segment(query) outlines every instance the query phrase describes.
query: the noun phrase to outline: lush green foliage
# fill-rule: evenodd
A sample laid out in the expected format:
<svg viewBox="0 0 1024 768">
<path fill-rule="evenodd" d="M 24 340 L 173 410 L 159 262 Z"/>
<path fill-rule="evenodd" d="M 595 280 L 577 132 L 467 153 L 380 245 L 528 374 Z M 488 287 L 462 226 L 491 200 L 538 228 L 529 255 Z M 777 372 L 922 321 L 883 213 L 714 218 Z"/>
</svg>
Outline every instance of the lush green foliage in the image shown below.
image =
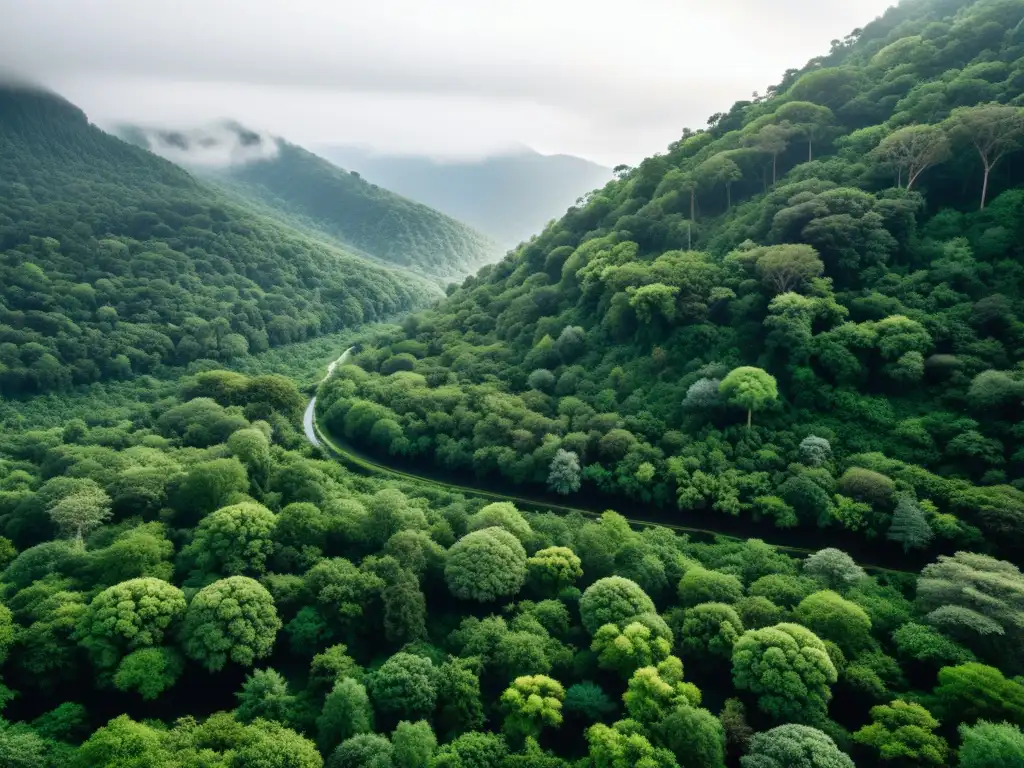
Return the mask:
<svg viewBox="0 0 1024 768">
<path fill-rule="evenodd" d="M 1 575 L 0 646 L 5 684 L 22 694 L 8 703 L 0 744 L 32 765 L 64 766 L 72 753 L 82 765 L 119 764 L 130 752 L 160 766 L 224 756 L 227 765 L 359 765 L 565 767 L 567 758 L 632 768 L 634 764 L 720 768 L 730 759 L 846 764 L 824 731 L 846 748 L 927 759 L 958 742 L 956 725 L 1024 717 L 1022 686 L 990 664 L 1013 668 L 1004 646 L 973 641 L 943 615 L 973 610 L 975 624 L 1012 619 L 1018 570 L 1002 560 L 965 553 L 937 560 L 921 574 L 915 604 L 901 594 L 909 579 L 880 583 L 840 550 L 826 549 L 800 562 L 760 542 L 698 543 L 664 529 L 635 530 L 610 511 L 597 520 L 524 511 L 513 505 L 465 498 L 414 484 L 397 486 L 355 476 L 316 455 L 296 434 L 297 393 L 279 381 L 221 371 L 201 371 L 140 409 L 130 401 L 96 410 L 91 395 L 64 403 L 65 426 L 6 431 L 0 442 L 0 530 L 14 542 Z M 47 510 L 86 487 L 108 495 L 111 518 L 82 534 L 55 525 Z M 195 716 L 162 729 L 144 721 L 146 701 L 168 707 L 166 717 Z M 119 691 L 128 717 L 95 719 L 96 703 Z M 234 679 L 206 708 L 197 706 L 193 684 L 208 692 Z M 63 700 L 68 679 L 76 680 L 84 711 Z M 790 720 L 815 726 L 792 734 L 765 729 Z M 1014 750 L 1014 732 L 1001 730 L 991 749 Z M 238 392 L 260 392 L 246 407 L 232 404 Z M 834 694 L 855 705 L 829 706 Z M 739 694 L 722 708 L 709 703 Z"/>
<path fill-rule="evenodd" d="M 0 91 L 0 143 L 4 148 L 0 165 L 0 393 L 13 394 L 65 389 L 72 385 L 160 371 L 162 367 L 204 359 L 226 361 L 412 308 L 436 292 L 415 276 L 386 269 L 240 207 L 171 164 L 99 131 L 79 110 L 55 96 L 4 86 Z"/>
<path fill-rule="evenodd" d="M 578 461 L 581 499 L 598 493 L 653 507 L 666 519 L 689 520 L 718 513 L 785 528 L 825 529 L 831 543 L 863 536 L 895 564 L 902 549 L 923 558 L 938 552 L 983 549 L 1013 559 L 1024 543 L 1024 433 L 1020 433 L 1020 272 L 1024 194 L 1016 184 L 1024 158 L 1024 52 L 1016 0 L 912 1 L 890 10 L 760 95 L 739 103 L 618 177 L 504 259 L 467 280 L 437 307 L 403 320 L 402 331 L 366 335 L 356 370 L 344 372 L 324 392 L 324 424 L 382 459 L 418 468 L 435 467 L 541 491 L 575 494 Z"/>
</svg>

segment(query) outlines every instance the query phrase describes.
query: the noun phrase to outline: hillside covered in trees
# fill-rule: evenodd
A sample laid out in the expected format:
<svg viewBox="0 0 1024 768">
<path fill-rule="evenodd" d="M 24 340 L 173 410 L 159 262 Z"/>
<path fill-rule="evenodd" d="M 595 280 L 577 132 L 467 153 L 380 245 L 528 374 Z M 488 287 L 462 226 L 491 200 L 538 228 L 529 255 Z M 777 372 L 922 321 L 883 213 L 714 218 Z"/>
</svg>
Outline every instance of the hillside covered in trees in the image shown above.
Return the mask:
<svg viewBox="0 0 1024 768">
<path fill-rule="evenodd" d="M 0 393 L 7 395 L 65 389 L 73 385 L 152 372 L 167 364 L 185 364 L 200 358 L 222 361 L 384 317 L 425 303 L 440 292 L 424 279 L 362 259 L 243 208 L 166 161 L 100 131 L 78 109 L 53 94 L 4 85 L 0 89 Z"/>
<path fill-rule="evenodd" d="M 750 101 L 740 102 L 618 178 L 501 262 L 470 278 L 440 306 L 405 319 L 400 332 L 368 338 L 355 369 L 332 382 L 322 400 L 324 423 L 338 435 L 384 457 L 569 494 L 579 491 L 623 502 L 658 505 L 670 520 L 729 515 L 812 531 L 823 529 L 917 553 L 971 548 L 1018 556 L 1024 551 L 1024 434 L 1021 430 L 1024 341 L 1024 108 L 1024 3 L 1001 0 L 948 2 L 910 0 L 832 46 L 832 50 Z"/>
<path fill-rule="evenodd" d="M 498 246 L 468 226 L 425 205 L 403 197 L 340 168 L 298 146 L 279 140 L 277 157 L 231 168 L 224 174 L 232 189 L 305 221 L 345 243 L 386 262 L 417 270 L 447 282 L 458 279 L 499 258 Z"/>
<path fill-rule="evenodd" d="M 180 163 L 203 177 L 215 181 L 227 192 L 298 228 L 338 240 L 344 246 L 393 265 L 415 270 L 442 281 L 460 280 L 483 265 L 499 258 L 498 246 L 462 222 L 341 169 L 326 160 L 280 138 L 262 135 L 230 122 L 214 130 L 175 131 L 146 129 L 134 126 L 123 126 L 117 131 L 128 140 Z M 223 162 L 189 164 L 189 159 L 201 159 L 220 148 Z"/>
</svg>

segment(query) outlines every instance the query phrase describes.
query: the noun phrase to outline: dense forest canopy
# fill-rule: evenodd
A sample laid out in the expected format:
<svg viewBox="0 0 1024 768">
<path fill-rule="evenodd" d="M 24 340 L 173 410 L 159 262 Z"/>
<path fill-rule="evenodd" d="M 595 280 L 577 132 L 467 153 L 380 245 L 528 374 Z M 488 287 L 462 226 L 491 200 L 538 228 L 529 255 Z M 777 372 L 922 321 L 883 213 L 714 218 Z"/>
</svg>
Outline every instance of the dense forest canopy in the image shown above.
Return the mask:
<svg viewBox="0 0 1024 768">
<path fill-rule="evenodd" d="M 1020 334 L 1024 127 L 1018 115 L 1024 0 L 913 1 L 832 45 L 833 52 L 631 170 L 508 257 L 465 282 L 436 307 L 401 320 L 247 354 L 177 359 L 188 368 L 0 402 L 0 766 L 12 768 L 613 768 L 1019 768 L 1024 765 L 1024 608 Z M 84 119 L 21 141 L 65 159 L 45 167 L 63 182 L 17 198 L 21 218 L 4 223 L 4 301 L 71 302 L 43 283 L 106 272 L 147 293 L 125 305 L 140 313 L 178 283 L 135 262 L 131 244 L 102 257 L 86 247 L 94 228 L 75 229 L 85 210 L 110 233 L 137 214 L 116 175 L 89 175 L 97 155 L 139 152 L 87 128 Z M 492 487 L 511 486 L 620 510 L 561 513 L 457 490 L 440 479 L 356 474 L 304 439 L 299 420 L 325 365 L 355 343 L 360 351 L 318 387 L 319 424 L 338 439 L 428 476 L 435 465 Z M 172 200 L 147 235 L 168 238 L 161 269 L 203 272 L 190 293 L 196 302 L 242 300 L 217 278 L 246 274 L 233 207 L 205 227 L 169 217 L 182 198 Z M 639 508 L 655 508 L 665 521 L 760 519 L 781 531 L 903 555 L 898 570 L 874 568 L 831 545 L 794 558 L 756 538 L 695 537 L 629 519 Z M 311 312 L 337 309 L 313 257 L 343 258 L 262 220 L 242 218 L 249 231 L 298 238 L 287 260 L 260 262 L 279 271 L 249 276 L 261 291 L 282 293 L 269 318 L 305 299 Z M 190 199 L 219 200 L 171 165 L 130 162 Z M 38 330 L 38 359 L 76 351 L 75 340 Z M 170 339 L 178 327 L 154 309 L 144 322 Z M 121 327 L 122 306 L 79 321 Z M 83 134 L 101 147 L 76 171 Z M 51 229 L 17 239 L 18 221 Z M 32 109 L 70 109 L 48 98 Z M 23 158 L 24 178 L 43 173 Z"/>
<path fill-rule="evenodd" d="M 99 131 L 77 108 L 50 94 L 7 86 L 0 88 L 0 393 L 13 394 L 58 390 L 101 379 L 122 378 L 204 358 L 223 361 L 383 317 L 423 304 L 439 292 L 423 278 L 377 265 L 244 209 L 166 161 Z"/>
<path fill-rule="evenodd" d="M 406 466 L 432 466 L 538 489 L 611 495 L 632 503 L 679 509 L 685 516 L 728 515 L 874 540 L 877 546 L 926 553 L 968 548 L 1019 557 L 1024 546 L 1024 434 L 1021 430 L 1024 220 L 1024 4 L 1007 0 L 942 3 L 911 0 L 832 45 L 832 50 L 748 101 L 738 103 L 635 168 L 619 167 L 618 178 L 500 262 L 467 280 L 440 305 L 404 320 L 401 332 L 368 337 L 354 369 L 331 381 L 321 401 L 325 425 L 339 437 Z"/>
<path fill-rule="evenodd" d="M 1024 755 L 1024 683 L 1019 650 L 1024 575 L 1009 562 L 965 551 L 930 563 L 921 573 L 867 573 L 842 550 L 826 548 L 800 561 L 756 540 L 699 542 L 658 527 L 635 530 L 616 512 L 592 517 L 531 512 L 414 483 L 395 484 L 352 474 L 310 448 L 297 430 L 302 394 L 284 375 L 218 370 L 204 363 L 176 382 L 144 377 L 64 399 L 60 418 L 0 432 L 0 757 L 11 767 L 215 766 L 221 768 L 449 767 L 520 768 L 847 766 L 897 758 L 910 765 L 1011 766 Z M 247 368 L 281 365 L 305 379 L 325 350 L 308 343 Z"/>
</svg>

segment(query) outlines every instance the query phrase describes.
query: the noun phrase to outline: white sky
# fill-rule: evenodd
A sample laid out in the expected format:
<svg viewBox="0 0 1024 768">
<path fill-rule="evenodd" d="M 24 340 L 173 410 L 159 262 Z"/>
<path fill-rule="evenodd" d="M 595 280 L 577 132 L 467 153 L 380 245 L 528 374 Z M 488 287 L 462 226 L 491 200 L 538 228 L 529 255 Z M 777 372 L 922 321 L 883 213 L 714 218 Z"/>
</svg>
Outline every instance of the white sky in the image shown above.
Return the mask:
<svg viewBox="0 0 1024 768">
<path fill-rule="evenodd" d="M 675 141 L 684 126 L 702 127 L 707 117 L 779 80 L 783 72 L 829 50 L 829 42 L 876 18 L 892 0 L 617 0 L 149 0 L 0 0 L 0 69 L 14 71 L 52 87 L 83 108 L 95 122 L 131 121 L 183 127 L 228 117 L 303 144 L 358 143 L 380 151 L 472 156 L 523 143 L 543 152 L 576 154 L 610 165 L 635 162 Z"/>
</svg>

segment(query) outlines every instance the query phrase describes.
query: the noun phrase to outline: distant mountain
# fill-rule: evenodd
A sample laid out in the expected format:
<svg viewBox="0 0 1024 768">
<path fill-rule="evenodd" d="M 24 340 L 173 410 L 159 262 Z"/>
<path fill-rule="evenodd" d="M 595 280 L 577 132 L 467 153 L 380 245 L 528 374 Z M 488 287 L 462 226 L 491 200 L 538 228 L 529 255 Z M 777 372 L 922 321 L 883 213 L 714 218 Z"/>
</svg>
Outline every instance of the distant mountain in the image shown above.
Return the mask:
<svg viewBox="0 0 1024 768">
<path fill-rule="evenodd" d="M 125 126 L 118 130 L 125 138 L 221 184 L 229 192 L 259 206 L 264 213 L 285 219 L 289 224 L 335 238 L 345 246 L 384 262 L 417 271 L 443 282 L 459 279 L 501 255 L 496 244 L 470 227 L 423 204 L 409 200 L 282 139 L 261 134 L 233 123 L 225 123 L 201 129 L 184 130 L 159 130 Z"/>
<path fill-rule="evenodd" d="M 242 206 L 174 164 L 99 130 L 78 108 L 56 95 L 32 89 L 0 85 L 0 395 L 47 391 L 106 378 L 120 378 L 202 358 L 221 361 L 384 317 L 431 301 L 441 291 L 417 275 L 371 262 Z"/>
<path fill-rule="evenodd" d="M 604 185 L 613 177 L 612 170 L 580 158 L 566 155 L 543 155 L 527 149 L 470 161 L 440 161 L 420 156 L 376 155 L 362 148 L 349 146 L 318 147 L 320 153 L 343 168 L 357 172 L 368 180 L 437 209 L 472 226 L 496 240 L 504 249 L 513 246 L 540 232 L 550 220 L 558 218 L 584 194 Z"/>
</svg>

